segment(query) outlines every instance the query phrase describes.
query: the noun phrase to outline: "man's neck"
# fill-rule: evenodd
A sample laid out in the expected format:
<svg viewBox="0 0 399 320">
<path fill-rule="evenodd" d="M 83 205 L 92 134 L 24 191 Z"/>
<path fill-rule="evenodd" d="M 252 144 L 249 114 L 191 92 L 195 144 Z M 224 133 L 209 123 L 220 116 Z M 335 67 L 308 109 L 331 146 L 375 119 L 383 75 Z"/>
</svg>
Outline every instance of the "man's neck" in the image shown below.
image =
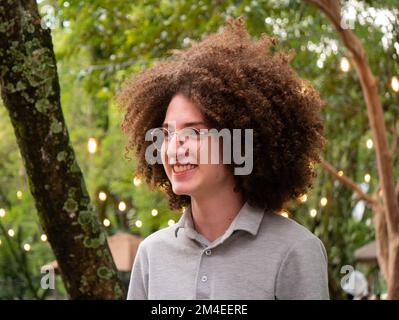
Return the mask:
<svg viewBox="0 0 399 320">
<path fill-rule="evenodd" d="M 222 190 L 222 191 L 203 197 L 191 197 L 191 208 L 194 225 L 195 230 L 211 242 L 223 235 L 239 212 L 245 202 L 241 194 L 228 190 Z"/>
</svg>

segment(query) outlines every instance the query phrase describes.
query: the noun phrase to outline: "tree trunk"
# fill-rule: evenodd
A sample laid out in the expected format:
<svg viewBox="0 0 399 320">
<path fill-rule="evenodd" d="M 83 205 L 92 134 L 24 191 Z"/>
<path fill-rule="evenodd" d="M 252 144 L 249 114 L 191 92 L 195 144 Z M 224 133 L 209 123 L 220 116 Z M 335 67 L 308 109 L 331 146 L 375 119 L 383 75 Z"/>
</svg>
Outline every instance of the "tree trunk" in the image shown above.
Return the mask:
<svg viewBox="0 0 399 320">
<path fill-rule="evenodd" d="M 60 103 L 60 89 L 50 30 L 42 28 L 36 0 L 20 0 L 16 1 L 0 0 L 0 81 L 2 98 L 7 109 L 16 135 L 18 144 L 27 173 L 30 190 L 33 195 L 42 226 L 55 254 L 67 292 L 72 299 L 123 299 L 125 295 L 106 240 L 106 235 L 91 204 L 82 173 L 76 161 L 75 154 L 70 142 Z"/>
<path fill-rule="evenodd" d="M 395 184 L 393 172 L 393 156 L 388 147 L 387 132 L 384 120 L 383 111 L 379 94 L 378 81 L 374 76 L 368 63 L 366 53 L 361 42 L 351 30 L 342 26 L 341 8 L 339 0 L 305 0 L 316 6 L 323 11 L 333 24 L 343 42 L 351 54 L 355 69 L 359 77 L 367 108 L 367 113 L 375 147 L 379 179 L 382 191 L 383 201 L 381 205 L 378 203 L 374 209 L 375 219 L 377 222 L 376 237 L 378 252 L 378 259 L 382 270 L 386 278 L 388 287 L 388 299 L 399 299 L 399 205 L 397 197 L 395 193 Z"/>
</svg>

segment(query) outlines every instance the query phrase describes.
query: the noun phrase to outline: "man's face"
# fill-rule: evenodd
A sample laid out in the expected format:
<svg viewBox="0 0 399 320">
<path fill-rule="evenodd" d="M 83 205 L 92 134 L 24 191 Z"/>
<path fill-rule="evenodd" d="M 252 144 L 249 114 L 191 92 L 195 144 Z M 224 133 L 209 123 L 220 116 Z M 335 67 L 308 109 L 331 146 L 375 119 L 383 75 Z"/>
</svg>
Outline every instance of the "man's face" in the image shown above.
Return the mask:
<svg viewBox="0 0 399 320">
<path fill-rule="evenodd" d="M 222 188 L 234 184 L 234 178 L 232 174 L 220 159 L 219 163 L 213 164 L 210 160 L 212 152 L 216 152 L 220 154 L 220 146 L 217 151 L 212 143 L 212 137 L 208 136 L 200 136 L 192 139 L 184 138 L 183 133 L 180 138 L 175 134 L 169 137 L 168 141 L 163 143 L 161 150 L 163 166 L 168 177 L 172 185 L 173 192 L 178 195 L 201 196 L 216 192 Z M 163 126 L 172 132 L 185 132 L 180 130 L 187 128 L 209 129 L 205 123 L 203 116 L 198 107 L 185 96 L 181 94 L 176 94 L 169 103 L 164 121 Z M 208 157 L 208 159 L 204 159 L 204 154 Z"/>
</svg>

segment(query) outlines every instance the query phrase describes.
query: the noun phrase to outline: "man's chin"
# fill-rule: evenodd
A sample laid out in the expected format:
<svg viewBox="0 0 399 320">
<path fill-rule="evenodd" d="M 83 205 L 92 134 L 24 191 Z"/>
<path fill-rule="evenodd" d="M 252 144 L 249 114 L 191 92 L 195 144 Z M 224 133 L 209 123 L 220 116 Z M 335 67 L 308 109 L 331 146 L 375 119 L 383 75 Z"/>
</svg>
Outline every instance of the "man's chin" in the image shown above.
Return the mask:
<svg viewBox="0 0 399 320">
<path fill-rule="evenodd" d="M 173 193 L 177 195 L 184 195 L 191 196 L 191 194 L 188 190 L 184 189 L 176 188 L 178 189 L 173 189 Z"/>
<path fill-rule="evenodd" d="M 195 188 L 192 188 L 186 185 L 187 186 L 179 186 L 173 185 L 172 190 L 173 188 L 173 192 L 177 195 L 182 195 L 193 196 L 191 195 L 195 194 Z"/>
</svg>

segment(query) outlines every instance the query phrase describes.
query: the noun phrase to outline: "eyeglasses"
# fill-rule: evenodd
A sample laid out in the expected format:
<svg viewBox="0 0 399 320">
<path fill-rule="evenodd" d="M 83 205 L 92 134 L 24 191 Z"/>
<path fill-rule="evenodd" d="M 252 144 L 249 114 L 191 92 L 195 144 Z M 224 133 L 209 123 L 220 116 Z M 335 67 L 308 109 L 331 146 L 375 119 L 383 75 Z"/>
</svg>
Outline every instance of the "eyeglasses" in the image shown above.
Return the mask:
<svg viewBox="0 0 399 320">
<path fill-rule="evenodd" d="M 152 141 L 155 145 L 156 149 L 160 151 L 164 143 L 168 143 L 172 140 L 174 135 L 177 134 L 177 140 L 184 143 L 189 142 L 199 142 L 203 136 L 204 137 L 211 135 L 208 129 L 199 129 L 192 127 L 187 127 L 180 130 L 176 131 L 169 130 L 163 127 L 158 127 L 160 128 L 155 128 L 150 131 L 152 137 Z"/>
</svg>

